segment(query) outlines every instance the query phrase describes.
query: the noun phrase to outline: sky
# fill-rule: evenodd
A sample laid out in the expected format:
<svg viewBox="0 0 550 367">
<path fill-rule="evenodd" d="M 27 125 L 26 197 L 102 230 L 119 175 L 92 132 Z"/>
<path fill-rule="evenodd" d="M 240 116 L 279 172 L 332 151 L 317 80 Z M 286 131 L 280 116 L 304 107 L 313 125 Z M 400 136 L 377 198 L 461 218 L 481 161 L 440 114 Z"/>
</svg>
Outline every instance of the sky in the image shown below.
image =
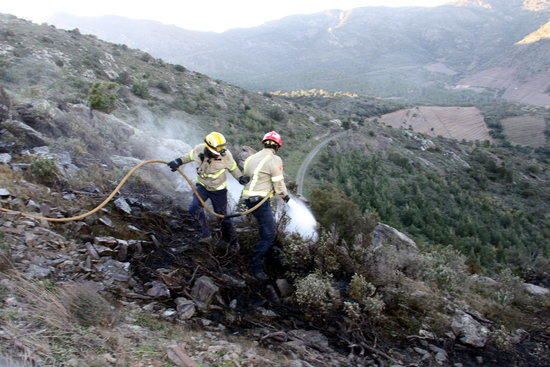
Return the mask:
<svg viewBox="0 0 550 367">
<path fill-rule="evenodd" d="M 451 0 L 274 0 L 159 0 L 149 1 L 127 0 L 0 0 L 0 13 L 8 13 L 40 23 L 45 22 L 55 13 L 66 13 L 81 16 L 117 15 L 130 18 L 154 20 L 192 30 L 221 32 L 230 29 L 256 26 L 271 20 L 275 20 L 289 15 L 313 13 L 331 9 L 340 9 L 345 10 L 357 7 L 366 6 L 438 6 Z"/>
</svg>

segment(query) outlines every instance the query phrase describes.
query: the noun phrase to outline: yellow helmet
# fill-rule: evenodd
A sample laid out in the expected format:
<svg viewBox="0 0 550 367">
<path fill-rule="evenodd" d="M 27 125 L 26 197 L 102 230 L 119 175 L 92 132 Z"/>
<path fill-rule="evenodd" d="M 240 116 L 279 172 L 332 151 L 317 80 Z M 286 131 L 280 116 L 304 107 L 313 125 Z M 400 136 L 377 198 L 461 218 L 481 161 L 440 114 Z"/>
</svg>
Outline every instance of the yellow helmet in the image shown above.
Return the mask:
<svg viewBox="0 0 550 367">
<path fill-rule="evenodd" d="M 217 132 L 212 132 L 205 136 L 204 141 L 207 147 L 213 154 L 218 155 L 225 155 L 226 149 L 226 139 L 221 133 Z"/>
</svg>

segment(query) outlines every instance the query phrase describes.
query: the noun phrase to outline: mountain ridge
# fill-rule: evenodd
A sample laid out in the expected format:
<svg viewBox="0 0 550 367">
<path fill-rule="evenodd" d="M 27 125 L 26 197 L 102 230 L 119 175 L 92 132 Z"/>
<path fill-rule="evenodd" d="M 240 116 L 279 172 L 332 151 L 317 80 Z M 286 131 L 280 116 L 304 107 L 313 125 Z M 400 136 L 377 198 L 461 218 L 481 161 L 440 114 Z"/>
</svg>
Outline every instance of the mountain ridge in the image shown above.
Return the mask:
<svg viewBox="0 0 550 367">
<path fill-rule="evenodd" d="M 294 15 L 256 27 L 230 30 L 222 33 L 205 33 L 185 30 L 155 22 L 134 24 L 132 20 L 117 19 L 117 24 L 110 18 L 51 18 L 53 23 L 66 28 L 77 28 L 117 43 L 125 43 L 223 80 L 254 90 L 290 90 L 320 88 L 332 90 L 345 90 L 388 97 L 396 95 L 413 101 L 428 93 L 453 93 L 452 88 L 458 81 L 487 69 L 487 65 L 504 65 L 511 62 L 515 50 L 530 50 L 529 46 L 519 49 L 516 43 L 541 27 L 547 21 L 546 10 L 534 11 L 522 9 L 518 4 L 511 9 L 507 6 L 498 11 L 478 7 L 445 5 L 433 8 L 412 7 L 408 8 L 363 7 L 346 11 L 334 10 L 308 15 Z M 540 69 L 549 70 L 545 62 L 550 54 L 550 43 L 543 39 L 535 48 L 542 49 L 542 58 L 525 57 L 524 63 L 535 65 L 529 75 L 539 78 Z M 430 71 L 427 65 L 438 63 L 455 71 L 457 75 L 447 75 Z M 542 88 L 534 102 L 539 105 L 550 105 L 550 97 Z M 478 85 L 490 90 L 492 86 Z M 530 102 L 524 98 L 520 102 Z"/>
</svg>

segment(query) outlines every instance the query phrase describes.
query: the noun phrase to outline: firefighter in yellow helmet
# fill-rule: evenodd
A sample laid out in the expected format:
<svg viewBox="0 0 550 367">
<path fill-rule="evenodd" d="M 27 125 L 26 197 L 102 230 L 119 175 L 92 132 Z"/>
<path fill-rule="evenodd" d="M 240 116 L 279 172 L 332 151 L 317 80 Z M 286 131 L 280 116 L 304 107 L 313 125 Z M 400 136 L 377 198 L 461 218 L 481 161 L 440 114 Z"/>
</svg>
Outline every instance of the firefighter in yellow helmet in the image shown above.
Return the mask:
<svg viewBox="0 0 550 367">
<path fill-rule="evenodd" d="M 232 155 L 226 148 L 227 143 L 225 137 L 220 133 L 216 132 L 212 132 L 205 136 L 204 143 L 197 145 L 189 152 L 182 157 L 169 162 L 168 165 L 174 173 L 181 165 L 192 162 L 197 163 L 197 179 L 196 188 L 204 202 L 210 199 L 214 210 L 216 213 L 225 215 L 227 211 L 227 183 L 226 172 L 230 173 L 243 185 L 247 183 L 250 178 L 244 177 Z M 197 197 L 194 195 L 188 211 L 196 217 L 200 224 L 201 228 L 201 238 L 199 242 L 208 244 L 211 240 L 211 232 L 203 209 Z M 222 233 L 222 238 L 231 245 L 237 246 L 237 240 L 230 219 L 224 218 L 221 223 Z"/>
<path fill-rule="evenodd" d="M 284 180 L 282 159 L 276 153 L 283 146 L 283 141 L 280 135 L 276 131 L 271 131 L 264 135 L 262 141 L 264 148 L 260 151 L 247 158 L 244 164 L 244 175 L 251 178 L 250 182 L 246 184 L 243 192 L 243 196 L 246 205 L 250 208 L 254 206 L 258 203 L 265 197 L 274 193 L 286 202 L 290 200 Z M 276 228 L 275 219 L 271 207 L 270 201 L 266 200 L 253 214 L 259 223 L 260 239 L 255 248 L 251 262 L 251 271 L 256 278 L 262 280 L 267 280 L 268 277 L 264 270 L 264 259 L 266 254 L 273 244 L 276 236 Z"/>
</svg>

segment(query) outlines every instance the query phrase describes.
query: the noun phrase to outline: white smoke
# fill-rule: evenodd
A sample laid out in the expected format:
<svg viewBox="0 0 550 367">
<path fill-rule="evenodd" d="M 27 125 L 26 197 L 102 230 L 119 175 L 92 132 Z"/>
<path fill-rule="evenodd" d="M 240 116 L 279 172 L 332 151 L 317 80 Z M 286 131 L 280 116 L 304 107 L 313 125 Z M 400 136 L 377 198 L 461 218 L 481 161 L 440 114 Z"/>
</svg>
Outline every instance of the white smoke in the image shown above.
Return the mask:
<svg viewBox="0 0 550 367">
<path fill-rule="evenodd" d="M 281 220 L 283 216 L 287 216 L 287 222 L 284 229 L 285 233 L 290 234 L 296 234 L 305 239 L 309 239 L 316 240 L 318 236 L 317 227 L 317 221 L 310 210 L 305 203 L 293 195 L 291 195 L 291 200 L 285 205 L 278 205 L 276 212 L 276 217 L 277 221 Z"/>
<path fill-rule="evenodd" d="M 199 121 L 195 121 L 193 117 L 189 116 L 168 117 L 160 118 L 146 109 L 140 109 L 134 130 L 135 134 L 131 139 L 132 149 L 138 156 L 144 159 L 157 159 L 168 161 L 181 157 L 196 145 L 203 141 L 205 132 L 196 127 L 201 125 Z M 293 196 L 285 208 L 278 207 L 275 214 L 278 221 L 284 213 L 289 218 L 284 231 L 290 234 L 297 234 L 306 239 L 317 239 L 317 222 L 308 207 L 300 200 Z M 153 168 L 158 178 L 163 176 L 163 180 L 153 180 L 152 184 L 161 192 L 173 197 L 184 193 L 184 201 L 189 202 L 192 197 L 191 189 L 186 181 L 177 174 L 173 173 L 166 167 L 157 166 Z M 227 173 L 228 187 L 228 213 L 235 213 L 243 188 L 231 174 Z M 196 178 L 196 164 L 190 163 L 183 166 L 184 172 L 193 182 Z M 169 188 L 166 183 L 170 183 Z"/>
</svg>

